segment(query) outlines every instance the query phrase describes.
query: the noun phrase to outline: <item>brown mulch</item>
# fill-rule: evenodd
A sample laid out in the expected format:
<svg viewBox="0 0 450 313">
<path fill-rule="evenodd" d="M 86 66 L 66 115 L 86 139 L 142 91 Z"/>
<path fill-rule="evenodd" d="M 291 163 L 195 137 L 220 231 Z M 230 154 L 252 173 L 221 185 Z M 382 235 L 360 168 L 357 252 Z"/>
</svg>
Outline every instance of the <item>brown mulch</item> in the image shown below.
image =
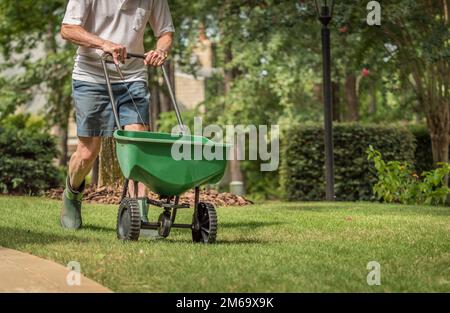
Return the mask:
<svg viewBox="0 0 450 313">
<path fill-rule="evenodd" d="M 213 203 L 216 207 L 231 206 L 245 206 L 253 203 L 253 202 L 243 197 L 234 195 L 229 193 L 220 193 L 214 190 L 205 190 L 207 189 L 201 191 L 200 196 L 200 201 Z M 118 205 L 120 200 L 121 194 L 120 188 L 101 187 L 97 188 L 89 187 L 84 191 L 83 201 L 89 203 L 110 204 L 114 204 Z M 52 189 L 46 192 L 45 196 L 52 199 L 61 199 L 63 188 L 58 188 L 56 189 Z M 194 190 L 187 192 L 181 196 L 180 203 L 188 203 L 192 205 L 194 202 Z M 150 191 L 148 196 L 152 199 L 159 199 L 158 195 Z"/>
</svg>

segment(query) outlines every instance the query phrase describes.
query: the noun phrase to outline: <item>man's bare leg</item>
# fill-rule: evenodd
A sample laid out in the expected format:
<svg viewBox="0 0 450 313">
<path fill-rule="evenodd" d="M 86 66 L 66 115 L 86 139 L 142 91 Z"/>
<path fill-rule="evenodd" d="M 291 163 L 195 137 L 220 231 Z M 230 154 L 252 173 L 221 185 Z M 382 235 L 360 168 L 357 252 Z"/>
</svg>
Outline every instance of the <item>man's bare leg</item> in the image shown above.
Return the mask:
<svg viewBox="0 0 450 313">
<path fill-rule="evenodd" d="M 85 178 L 92 168 L 92 166 L 99 152 L 101 144 L 101 137 L 79 137 L 76 151 L 72 156 L 69 165 L 69 171 L 64 192 L 62 198 L 62 205 L 60 222 L 63 227 L 67 229 L 78 229 L 82 226 L 81 205 L 83 194 L 84 184 Z"/>
<path fill-rule="evenodd" d="M 101 137 L 79 137 L 78 140 L 77 148 L 75 152 L 70 159 L 69 168 L 70 185 L 74 190 L 78 190 L 88 174 L 92 169 L 94 163 L 100 151 L 101 145 Z"/>
</svg>

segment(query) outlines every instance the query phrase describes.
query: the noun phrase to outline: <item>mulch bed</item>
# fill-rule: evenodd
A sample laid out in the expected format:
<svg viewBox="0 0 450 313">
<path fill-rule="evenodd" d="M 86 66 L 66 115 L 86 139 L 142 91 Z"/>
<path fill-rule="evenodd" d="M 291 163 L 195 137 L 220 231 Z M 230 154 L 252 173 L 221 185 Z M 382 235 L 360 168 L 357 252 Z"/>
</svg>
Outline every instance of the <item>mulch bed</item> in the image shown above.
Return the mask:
<svg viewBox="0 0 450 313">
<path fill-rule="evenodd" d="M 243 197 L 234 195 L 229 193 L 220 193 L 214 190 L 202 190 L 200 194 L 200 201 L 213 203 L 216 207 L 233 206 L 245 206 L 253 203 L 253 202 Z M 120 200 L 121 194 L 120 188 L 114 188 L 104 187 L 96 188 L 90 187 L 85 190 L 83 200 L 88 203 L 110 204 L 114 204 L 118 205 Z M 62 187 L 57 189 L 52 189 L 46 192 L 45 196 L 52 199 L 61 199 L 63 191 Z M 194 201 L 194 191 L 189 191 L 181 196 L 180 203 L 188 203 L 193 205 Z M 149 192 L 149 197 L 153 199 L 159 199 L 159 195 Z"/>
</svg>

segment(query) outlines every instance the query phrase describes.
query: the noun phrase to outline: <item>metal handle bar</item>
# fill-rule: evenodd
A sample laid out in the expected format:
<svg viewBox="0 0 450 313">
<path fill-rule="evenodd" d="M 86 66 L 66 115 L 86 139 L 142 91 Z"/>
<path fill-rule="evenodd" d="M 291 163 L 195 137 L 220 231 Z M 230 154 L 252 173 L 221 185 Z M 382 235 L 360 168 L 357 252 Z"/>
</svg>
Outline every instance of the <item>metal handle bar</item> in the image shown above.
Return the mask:
<svg viewBox="0 0 450 313">
<path fill-rule="evenodd" d="M 136 58 L 145 59 L 146 57 L 146 55 L 144 54 L 128 53 L 127 51 L 127 59 L 132 58 Z"/>
<path fill-rule="evenodd" d="M 161 67 L 166 85 L 168 89 L 171 100 L 175 111 L 179 127 L 181 132 L 184 133 L 185 131 L 184 125 L 175 96 L 166 70 L 163 64 Z"/>
<path fill-rule="evenodd" d="M 106 64 L 107 62 L 103 56 L 101 60 L 104 73 L 107 87 L 112 107 L 116 125 L 120 130 L 124 130 L 123 129 L 120 124 L 120 120 L 118 114 L 115 100 L 110 81 L 110 79 L 108 71 Z"/>
<path fill-rule="evenodd" d="M 128 53 L 127 51 L 127 55 L 126 59 L 135 58 L 145 59 L 146 57 L 146 55 L 144 54 Z M 108 58 L 106 57 L 111 56 L 113 55 L 110 53 L 105 52 L 103 58 L 105 59 L 106 63 L 115 63 L 111 60 L 106 59 Z"/>
<path fill-rule="evenodd" d="M 115 103 L 114 95 L 112 89 L 109 75 L 106 64 L 109 63 L 115 63 L 107 59 L 108 54 L 104 55 L 101 59 L 109 95 L 113 109 L 113 112 L 116 124 L 119 129 L 124 129 L 120 125 L 120 121 Z M 161 67 L 165 83 L 168 89 L 172 104 L 174 108 L 176 115 L 178 124 L 182 133 L 186 132 L 185 131 L 185 127 L 183 123 L 179 108 L 170 81 L 169 77 L 163 63 Z M 127 59 L 132 58 L 139 58 L 144 59 L 147 57 L 143 54 L 127 53 Z M 116 65 L 117 71 L 123 80 L 123 76 L 121 72 L 119 67 Z"/>
</svg>

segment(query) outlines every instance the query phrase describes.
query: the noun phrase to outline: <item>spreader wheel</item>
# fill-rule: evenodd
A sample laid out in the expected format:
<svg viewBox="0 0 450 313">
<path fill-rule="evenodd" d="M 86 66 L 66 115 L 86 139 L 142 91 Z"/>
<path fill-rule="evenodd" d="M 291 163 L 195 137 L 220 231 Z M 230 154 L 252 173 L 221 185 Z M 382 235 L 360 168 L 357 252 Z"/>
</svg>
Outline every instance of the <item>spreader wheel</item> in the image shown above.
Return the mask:
<svg viewBox="0 0 450 313">
<path fill-rule="evenodd" d="M 216 210 L 213 204 L 209 203 L 200 202 L 197 207 L 197 211 L 196 212 L 198 220 L 198 225 L 196 225 L 196 217 L 194 214 L 193 223 L 194 226 L 192 232 L 192 237 L 194 242 L 208 243 L 210 244 L 216 242 L 217 228 L 217 215 Z"/>
<path fill-rule="evenodd" d="M 137 199 L 128 198 L 124 198 L 121 202 L 119 207 L 117 221 L 117 225 L 116 230 L 118 239 L 122 240 L 131 241 L 137 241 L 139 237 L 140 231 L 141 221 L 139 205 Z"/>
<path fill-rule="evenodd" d="M 161 213 L 158 220 L 159 226 L 158 230 L 158 234 L 164 238 L 168 237 L 170 233 L 172 223 L 171 219 L 171 215 L 170 212 L 166 211 L 162 213 Z"/>
</svg>

